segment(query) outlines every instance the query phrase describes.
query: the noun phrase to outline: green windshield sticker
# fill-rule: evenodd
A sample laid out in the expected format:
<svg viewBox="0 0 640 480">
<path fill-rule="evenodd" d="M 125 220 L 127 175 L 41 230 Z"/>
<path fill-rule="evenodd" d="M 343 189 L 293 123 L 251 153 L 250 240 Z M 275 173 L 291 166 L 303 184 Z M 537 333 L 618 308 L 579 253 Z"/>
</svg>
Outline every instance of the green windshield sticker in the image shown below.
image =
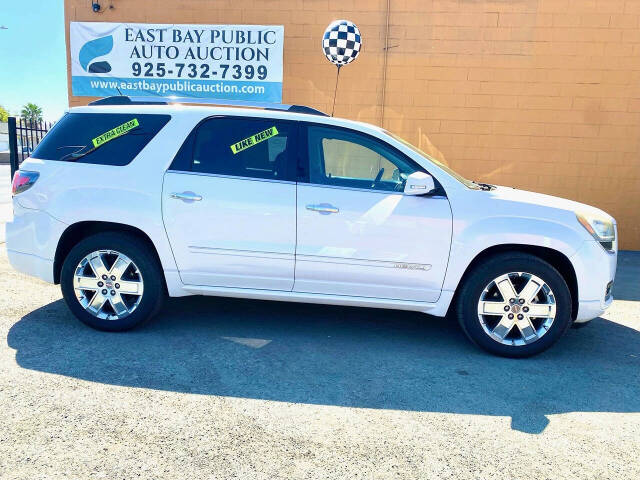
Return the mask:
<svg viewBox="0 0 640 480">
<path fill-rule="evenodd" d="M 125 134 L 131 130 L 139 126 L 138 118 L 133 118 L 133 119 L 108 131 L 93 139 L 92 141 L 94 148 L 98 147 L 109 141 Z"/>
<path fill-rule="evenodd" d="M 235 143 L 230 146 L 230 147 L 234 155 L 259 143 L 264 141 L 274 136 L 278 135 L 278 129 L 274 126 L 267 129 Z"/>
</svg>

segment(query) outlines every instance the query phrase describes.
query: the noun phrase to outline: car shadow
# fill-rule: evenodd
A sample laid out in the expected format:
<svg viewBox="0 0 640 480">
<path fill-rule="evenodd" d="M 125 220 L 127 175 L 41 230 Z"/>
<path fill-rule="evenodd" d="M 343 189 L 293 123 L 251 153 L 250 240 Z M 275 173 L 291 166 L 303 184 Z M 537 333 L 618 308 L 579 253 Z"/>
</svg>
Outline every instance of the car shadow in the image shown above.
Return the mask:
<svg viewBox="0 0 640 480">
<path fill-rule="evenodd" d="M 162 314 L 146 325 L 126 333 L 97 332 L 76 321 L 60 299 L 28 314 L 10 328 L 8 343 L 16 352 L 17 363 L 24 368 L 109 384 L 208 395 L 216 395 L 324 405 L 482 415 L 511 416 L 513 429 L 534 434 L 544 431 L 550 414 L 579 411 L 600 412 L 640 412 L 640 332 L 598 317 L 588 328 L 569 331 L 554 348 L 536 357 L 524 360 L 501 359 L 478 350 L 463 337 L 455 322 L 410 312 L 204 297 L 171 298 Z"/>
</svg>

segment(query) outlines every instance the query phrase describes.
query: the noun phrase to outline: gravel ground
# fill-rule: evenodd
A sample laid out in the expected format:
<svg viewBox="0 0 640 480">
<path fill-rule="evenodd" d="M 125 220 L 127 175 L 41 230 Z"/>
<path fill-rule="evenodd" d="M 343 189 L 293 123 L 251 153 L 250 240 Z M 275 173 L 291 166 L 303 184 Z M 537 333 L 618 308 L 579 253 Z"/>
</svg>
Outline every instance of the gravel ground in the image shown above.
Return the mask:
<svg viewBox="0 0 640 480">
<path fill-rule="evenodd" d="M 11 220 L 13 215 L 11 201 L 11 183 L 10 166 L 5 164 L 0 164 L 0 243 L 5 242 L 5 232 L 4 223 Z"/>
<path fill-rule="evenodd" d="M 625 289 L 615 290 L 619 297 L 607 314 L 584 329 L 570 331 L 553 349 L 531 360 L 509 360 L 489 356 L 471 346 L 453 323 L 415 313 L 210 298 L 173 299 L 158 319 L 131 333 L 111 334 L 93 331 L 74 320 L 61 300 L 59 288 L 18 274 L 8 266 L 4 245 L 0 248 L 0 479 L 104 478 L 109 479 L 341 478 L 562 479 L 640 479 L 640 254 L 627 254 L 620 260 L 620 278 L 626 279 Z"/>
</svg>

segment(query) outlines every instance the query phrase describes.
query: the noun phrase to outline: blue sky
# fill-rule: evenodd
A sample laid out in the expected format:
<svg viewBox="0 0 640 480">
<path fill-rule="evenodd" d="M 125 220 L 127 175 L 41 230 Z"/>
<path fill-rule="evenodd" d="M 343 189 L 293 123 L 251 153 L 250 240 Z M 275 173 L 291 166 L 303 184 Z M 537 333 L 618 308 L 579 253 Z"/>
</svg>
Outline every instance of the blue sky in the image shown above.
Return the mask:
<svg viewBox="0 0 640 480">
<path fill-rule="evenodd" d="M 63 0 L 40 0 L 14 1 L 2 0 L 0 8 L 0 26 L 4 26 L 8 29 L 0 29 L 0 104 L 13 113 L 18 113 L 23 105 L 28 102 L 34 102 L 42 108 L 46 120 L 57 120 L 68 106 L 67 89 L 65 39 L 63 5 Z"/>
</svg>

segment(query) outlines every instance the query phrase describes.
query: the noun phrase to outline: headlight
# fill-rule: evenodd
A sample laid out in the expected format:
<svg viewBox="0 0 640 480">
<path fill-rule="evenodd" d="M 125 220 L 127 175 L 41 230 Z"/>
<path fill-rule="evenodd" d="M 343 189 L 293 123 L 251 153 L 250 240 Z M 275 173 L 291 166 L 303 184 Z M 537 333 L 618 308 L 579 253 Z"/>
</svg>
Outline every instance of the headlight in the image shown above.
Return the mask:
<svg viewBox="0 0 640 480">
<path fill-rule="evenodd" d="M 586 212 L 576 212 L 576 216 L 581 225 L 607 250 L 612 250 L 615 239 L 615 228 L 612 220 L 606 217 L 601 216 L 596 213 Z"/>
</svg>

